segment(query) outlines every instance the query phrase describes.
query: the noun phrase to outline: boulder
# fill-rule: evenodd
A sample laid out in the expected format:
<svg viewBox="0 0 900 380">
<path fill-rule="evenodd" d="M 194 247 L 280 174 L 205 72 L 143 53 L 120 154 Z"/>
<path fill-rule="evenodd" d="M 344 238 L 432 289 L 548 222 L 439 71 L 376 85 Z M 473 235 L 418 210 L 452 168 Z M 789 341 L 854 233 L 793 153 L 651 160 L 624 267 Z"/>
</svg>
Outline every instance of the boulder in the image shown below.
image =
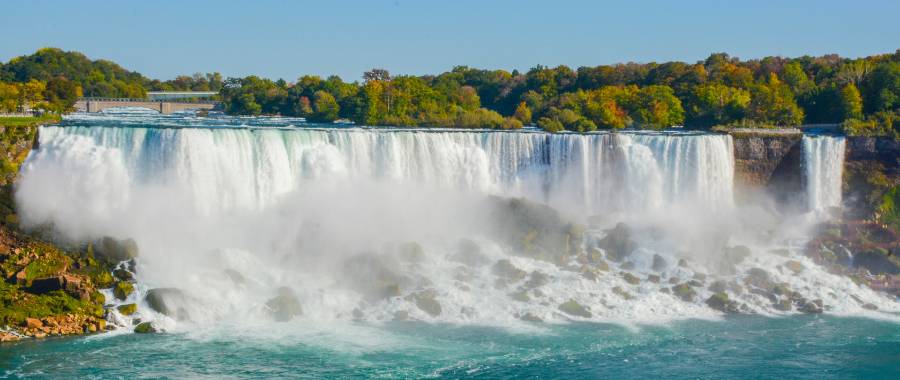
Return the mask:
<svg viewBox="0 0 900 380">
<path fill-rule="evenodd" d="M 599 247 L 605 250 L 609 259 L 617 262 L 621 262 L 633 252 L 637 247 L 637 243 L 631 239 L 631 228 L 623 223 L 618 223 L 614 228 L 607 231 L 607 235 L 598 243 Z"/>
<path fill-rule="evenodd" d="M 547 284 L 549 281 L 549 276 L 543 273 L 537 271 L 533 271 L 530 275 L 528 279 L 524 284 L 525 288 L 532 289 L 537 288 Z"/>
<path fill-rule="evenodd" d="M 39 329 L 43 327 L 43 323 L 38 319 L 34 318 L 25 318 L 24 322 L 24 326 L 29 329 Z"/>
<path fill-rule="evenodd" d="M 520 290 L 518 291 L 513 293 L 509 295 L 511 299 L 516 300 L 514 301 L 522 302 L 526 303 L 530 301 L 530 298 L 525 290 Z"/>
<path fill-rule="evenodd" d="M 612 288 L 612 292 L 626 300 L 630 300 L 634 297 L 629 293 L 620 287 L 617 286 Z"/>
<path fill-rule="evenodd" d="M 636 276 L 630 273 L 626 272 L 622 272 L 621 274 L 624 280 L 628 283 L 632 285 L 637 285 L 640 283 L 640 279 Z"/>
<path fill-rule="evenodd" d="M 510 260 L 506 259 L 502 259 L 497 262 L 492 268 L 492 273 L 497 276 L 512 282 L 518 281 L 524 278 L 528 273 L 516 267 L 512 264 Z"/>
<path fill-rule="evenodd" d="M 717 292 L 711 296 L 706 300 L 706 304 L 711 308 L 719 311 L 725 313 L 732 314 L 739 313 L 740 309 L 739 305 L 736 301 L 730 300 L 727 294 L 722 292 Z"/>
<path fill-rule="evenodd" d="M 687 283 L 683 283 L 672 287 L 672 293 L 681 299 L 686 302 L 693 302 L 694 298 L 696 295 L 696 291 Z"/>
<path fill-rule="evenodd" d="M 129 316 L 133 314 L 137 311 L 137 305 L 133 303 L 131 304 L 121 305 L 117 307 L 117 309 L 121 315 Z"/>
<path fill-rule="evenodd" d="M 788 261 L 784 263 L 785 269 L 786 268 L 797 274 L 803 271 L 804 270 L 804 266 L 798 261 L 794 260 L 788 260 Z"/>
<path fill-rule="evenodd" d="M 134 279 L 133 275 L 134 274 L 129 271 L 125 269 L 119 268 L 120 269 L 115 269 L 113 272 L 113 276 L 117 279 L 121 281 L 131 281 Z"/>
<path fill-rule="evenodd" d="M 395 260 L 388 256 L 364 253 L 351 257 L 344 263 L 343 272 L 350 287 L 359 292 L 370 301 L 378 301 L 393 297 L 401 296 L 401 288 L 409 283 L 411 280 L 397 272 L 399 265 Z"/>
<path fill-rule="evenodd" d="M 650 274 L 647 278 L 648 281 L 657 284 L 661 282 L 661 277 L 658 275 L 654 274 Z"/>
<path fill-rule="evenodd" d="M 744 279 L 746 284 L 760 289 L 771 289 L 774 285 L 770 279 L 769 273 L 764 270 L 760 268 L 754 268 L 748 270 Z"/>
<path fill-rule="evenodd" d="M 246 278 L 239 272 L 233 269 L 226 269 L 224 272 L 233 283 L 237 285 L 241 285 L 246 284 Z"/>
<path fill-rule="evenodd" d="M 143 334 L 146 333 L 153 333 L 157 332 L 156 328 L 153 326 L 151 322 L 142 322 L 135 327 L 134 330 L 135 333 Z"/>
<path fill-rule="evenodd" d="M 61 276 L 54 276 L 56 277 L 41 278 L 32 280 L 31 285 L 26 290 L 31 293 L 36 294 L 45 294 L 54 291 L 61 290 L 65 290 L 65 279 Z"/>
<path fill-rule="evenodd" d="M 654 254 L 652 264 L 652 269 L 655 271 L 660 272 L 666 269 L 667 265 L 668 265 L 666 260 L 661 256 L 657 254 Z"/>
<path fill-rule="evenodd" d="M 266 302 L 265 309 L 270 316 L 276 321 L 281 322 L 285 322 L 289 321 L 295 317 L 302 315 L 302 307 L 296 295 L 292 289 L 285 287 L 280 287 L 277 291 L 277 295 Z"/>
<path fill-rule="evenodd" d="M 420 263 L 425 260 L 425 253 L 423 247 L 417 242 L 407 242 L 400 245 L 397 251 L 398 257 L 407 262 L 414 263 Z"/>
<path fill-rule="evenodd" d="M 450 261 L 455 261 L 470 267 L 480 267 L 488 264 L 491 261 L 483 254 L 479 245 L 473 241 L 468 239 L 461 239 L 458 244 L 457 252 L 449 257 Z"/>
<path fill-rule="evenodd" d="M 435 291 L 433 289 L 429 289 L 414 293 L 407 297 L 407 300 L 414 301 L 417 307 L 433 317 L 440 315 L 442 311 L 442 308 L 439 302 L 435 299 L 436 295 Z"/>
<path fill-rule="evenodd" d="M 134 240 L 130 239 L 119 240 L 109 237 L 104 237 L 93 244 L 93 252 L 96 258 L 103 260 L 111 264 L 117 264 L 123 261 L 127 261 L 137 257 L 139 253 L 138 248 Z"/>
<path fill-rule="evenodd" d="M 519 319 L 529 322 L 537 322 L 535 323 L 543 322 L 543 319 L 529 312 L 526 312 L 526 313 L 519 315 Z"/>
<path fill-rule="evenodd" d="M 123 281 L 119 281 L 116 285 L 113 290 L 113 292 L 116 298 L 124 301 L 128 296 L 134 292 L 134 286 L 129 282 Z"/>
<path fill-rule="evenodd" d="M 568 315 L 586 318 L 591 318 L 592 314 L 589 309 L 579 303 L 573 299 L 571 299 L 563 303 L 558 306 L 559 310 Z"/>
<path fill-rule="evenodd" d="M 145 301 L 151 309 L 164 315 L 180 320 L 189 320 L 190 316 L 187 310 L 189 299 L 180 289 L 174 288 L 156 288 L 148 291 L 145 297 Z"/>
<path fill-rule="evenodd" d="M 820 299 L 815 299 L 817 300 L 807 301 L 797 309 L 803 313 L 812 314 L 821 314 L 824 310 L 824 302 Z"/>
</svg>

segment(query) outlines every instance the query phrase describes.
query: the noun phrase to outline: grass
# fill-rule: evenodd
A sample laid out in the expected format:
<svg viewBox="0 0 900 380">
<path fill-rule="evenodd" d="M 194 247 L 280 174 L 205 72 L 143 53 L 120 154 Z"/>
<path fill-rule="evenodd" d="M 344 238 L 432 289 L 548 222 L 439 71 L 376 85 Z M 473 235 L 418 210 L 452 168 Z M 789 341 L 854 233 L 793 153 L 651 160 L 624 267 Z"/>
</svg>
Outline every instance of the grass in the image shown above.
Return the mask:
<svg viewBox="0 0 900 380">
<path fill-rule="evenodd" d="M 61 116 L 54 114 L 46 114 L 41 116 L 29 117 L 0 117 L 0 126 L 9 127 L 30 127 L 45 124 L 57 123 L 61 120 Z"/>
</svg>

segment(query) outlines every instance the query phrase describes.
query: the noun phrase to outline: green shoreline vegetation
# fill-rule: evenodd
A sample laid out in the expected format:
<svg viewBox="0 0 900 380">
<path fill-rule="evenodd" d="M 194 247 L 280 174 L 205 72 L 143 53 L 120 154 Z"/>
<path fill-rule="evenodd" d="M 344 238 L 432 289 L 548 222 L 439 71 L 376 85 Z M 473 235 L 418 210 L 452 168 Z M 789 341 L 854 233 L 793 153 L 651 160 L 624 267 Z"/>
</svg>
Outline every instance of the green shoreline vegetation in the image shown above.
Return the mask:
<svg viewBox="0 0 900 380">
<path fill-rule="evenodd" d="M 538 66 L 526 71 L 484 70 L 461 66 L 437 75 L 393 75 L 381 68 L 363 73 L 362 81 L 346 82 L 339 77 L 305 75 L 292 82 L 251 76 L 223 79 L 220 73 L 195 74 L 166 81 L 151 79 L 106 60 L 91 60 L 81 53 L 45 48 L 0 65 L 0 113 L 35 109 L 59 113 L 70 112 L 77 97 L 144 98 L 147 91 L 218 91 L 226 113 L 234 115 L 275 115 L 301 117 L 314 122 L 349 120 L 361 125 L 428 127 L 517 129 L 532 124 L 550 132 L 632 128 L 656 130 L 676 126 L 699 130 L 727 130 L 751 127 L 772 129 L 808 124 L 839 125 L 847 135 L 900 137 L 900 52 L 853 59 L 832 55 L 791 58 L 777 57 L 743 60 L 718 52 L 699 62 L 630 63 L 579 68 Z"/>
</svg>

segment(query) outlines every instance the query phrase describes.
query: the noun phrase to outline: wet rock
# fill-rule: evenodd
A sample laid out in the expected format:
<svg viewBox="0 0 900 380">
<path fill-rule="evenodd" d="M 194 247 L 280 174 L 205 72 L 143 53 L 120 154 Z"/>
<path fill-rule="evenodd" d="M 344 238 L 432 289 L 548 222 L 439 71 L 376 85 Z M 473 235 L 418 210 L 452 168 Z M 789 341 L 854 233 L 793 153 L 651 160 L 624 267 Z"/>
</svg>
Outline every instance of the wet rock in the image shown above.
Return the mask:
<svg viewBox="0 0 900 380">
<path fill-rule="evenodd" d="M 665 270 L 668 265 L 666 260 L 661 256 L 657 254 L 654 254 L 652 264 L 652 269 L 655 271 L 660 272 L 664 270 Z"/>
<path fill-rule="evenodd" d="M 875 305 L 871 303 L 864 303 L 863 305 L 862 303 L 862 308 L 868 310 L 873 311 L 877 311 L 878 309 L 879 308 Z"/>
<path fill-rule="evenodd" d="M 117 309 L 121 315 L 129 316 L 133 314 L 137 311 L 137 305 L 133 303 L 131 304 L 121 305 L 117 307 Z"/>
<path fill-rule="evenodd" d="M 269 299 L 265 304 L 266 312 L 276 321 L 281 322 L 285 322 L 289 321 L 295 317 L 302 315 L 302 306 L 296 295 L 292 289 L 286 287 L 282 287 L 277 290 L 277 295 L 273 298 Z"/>
<path fill-rule="evenodd" d="M 900 258 L 883 248 L 874 248 L 868 250 L 856 253 L 853 257 L 852 262 L 854 267 L 866 269 L 873 275 L 878 275 L 882 274 L 895 275 L 900 274 Z"/>
<path fill-rule="evenodd" d="M 634 262 L 628 261 L 620 265 L 620 268 L 624 270 L 634 270 L 635 268 L 636 267 Z"/>
<path fill-rule="evenodd" d="M 755 287 L 761 289 L 771 289 L 773 286 L 772 282 L 771 282 L 769 273 L 764 270 L 760 268 L 752 268 L 748 270 L 744 280 L 747 285 Z"/>
<path fill-rule="evenodd" d="M 820 299 L 815 299 L 817 300 L 807 301 L 806 303 L 799 307 L 799 311 L 804 313 L 811 314 L 821 314 L 824 310 L 824 302 Z"/>
<path fill-rule="evenodd" d="M 133 274 L 129 271 L 121 268 L 113 270 L 113 275 L 117 280 L 122 281 L 131 281 L 135 278 L 133 278 Z"/>
<path fill-rule="evenodd" d="M 794 260 L 790 260 L 784 263 L 785 268 L 786 268 L 797 274 L 803 271 L 804 269 L 803 265 L 798 261 Z"/>
<path fill-rule="evenodd" d="M 711 291 L 715 293 L 724 293 L 727 289 L 727 285 L 725 281 L 721 280 L 716 280 L 711 283 L 708 288 Z"/>
<path fill-rule="evenodd" d="M 129 282 L 121 281 L 116 284 L 113 290 L 113 292 L 116 298 L 124 301 L 128 296 L 134 292 L 134 286 Z"/>
<path fill-rule="evenodd" d="M 224 272 L 229 279 L 235 284 L 238 285 L 242 285 L 246 283 L 246 278 L 239 272 L 233 269 L 226 269 Z"/>
<path fill-rule="evenodd" d="M 693 279 L 687 282 L 688 285 L 692 287 L 696 287 L 698 288 L 703 287 L 703 283 L 700 281 Z"/>
<path fill-rule="evenodd" d="M 30 293 L 37 294 L 45 294 L 54 291 L 61 290 L 65 290 L 65 282 L 62 276 L 53 277 L 37 279 L 32 280 L 31 286 L 25 289 Z"/>
<path fill-rule="evenodd" d="M 687 260 L 682 258 L 683 259 L 679 259 L 678 264 L 678 266 L 683 268 L 687 268 L 688 266 Z"/>
<path fill-rule="evenodd" d="M 190 316 L 187 309 L 190 300 L 180 289 L 174 288 L 156 288 L 148 291 L 145 297 L 145 301 L 150 308 L 155 311 L 164 315 L 180 320 L 189 320 Z"/>
<path fill-rule="evenodd" d="M 621 274 L 624 280 L 628 283 L 632 285 L 636 285 L 640 284 L 640 279 L 636 276 L 632 274 L 627 272 L 626 272 L 621 273 Z"/>
<path fill-rule="evenodd" d="M 435 317 L 441 314 L 442 310 L 441 304 L 435 299 L 436 295 L 435 291 L 431 289 L 426 290 L 411 294 L 407 299 L 415 302 L 416 306 L 421 310 L 434 317 Z"/>
<path fill-rule="evenodd" d="M 773 249 L 769 250 L 769 253 L 780 256 L 784 257 L 788 257 L 791 253 L 790 250 L 782 248 L 778 248 L 780 249 Z"/>
<path fill-rule="evenodd" d="M 609 259 L 617 262 L 621 262 L 633 252 L 637 247 L 637 243 L 631 239 L 631 228 L 623 223 L 619 223 L 612 229 L 607 231 L 606 237 L 599 241 L 599 247 L 605 250 Z"/>
<path fill-rule="evenodd" d="M 617 286 L 612 288 L 612 292 L 626 300 L 632 300 L 634 297 L 629 293 L 620 287 Z"/>
<path fill-rule="evenodd" d="M 703 273 L 699 272 L 696 272 L 692 277 L 692 279 L 696 280 L 702 283 L 703 282 L 705 282 L 707 278 L 707 275 Z"/>
<path fill-rule="evenodd" d="M 752 251 L 748 247 L 741 245 L 731 247 L 726 247 L 719 261 L 718 268 L 720 273 L 734 273 L 736 266 L 752 255 Z"/>
<path fill-rule="evenodd" d="M 467 239 L 461 239 L 459 242 L 457 252 L 448 258 L 451 260 L 465 265 L 471 267 L 480 267 L 488 264 L 490 261 L 482 252 L 481 247 L 471 240 Z"/>
<path fill-rule="evenodd" d="M 530 322 L 534 322 L 538 323 L 543 322 L 543 319 L 529 312 L 520 315 L 519 318 L 520 319 L 524 321 Z"/>
<path fill-rule="evenodd" d="M 773 306 L 776 310 L 783 311 L 787 312 L 792 310 L 792 304 L 791 300 L 787 299 L 779 299 L 779 300 L 774 301 Z"/>
<path fill-rule="evenodd" d="M 599 278 L 598 270 L 590 266 L 586 265 L 582 266 L 579 272 L 585 278 L 591 281 L 597 281 Z"/>
<path fill-rule="evenodd" d="M 686 302 L 693 302 L 694 298 L 696 295 L 696 291 L 687 283 L 683 283 L 672 287 L 672 293 L 679 298 Z"/>
<path fill-rule="evenodd" d="M 568 315 L 586 318 L 591 318 L 592 314 L 589 309 L 579 303 L 573 299 L 571 299 L 563 303 L 558 306 L 559 310 Z"/>
<path fill-rule="evenodd" d="M 549 276 L 543 273 L 537 271 L 533 271 L 530 275 L 528 279 L 524 284 L 525 287 L 529 289 L 537 288 L 546 285 L 549 281 Z"/>
<path fill-rule="evenodd" d="M 151 322 L 143 322 L 139 324 L 134 328 L 134 332 L 142 334 L 147 333 L 153 333 L 157 332 L 156 328 L 153 326 Z"/>
<path fill-rule="evenodd" d="M 139 252 L 135 241 L 131 239 L 118 240 L 110 237 L 104 237 L 93 244 L 93 251 L 96 258 L 103 260 L 111 264 L 117 264 L 120 262 L 129 260 L 138 257 Z"/>
<path fill-rule="evenodd" d="M 516 301 L 526 303 L 530 301 L 530 298 L 525 290 L 521 290 L 514 293 L 510 294 L 510 298 Z"/>
<path fill-rule="evenodd" d="M 492 268 L 492 273 L 497 276 L 512 282 L 518 281 L 524 278 L 528 273 L 516 267 L 512 264 L 510 260 L 506 259 L 502 259 L 497 262 Z"/>
<path fill-rule="evenodd" d="M 425 253 L 423 247 L 417 242 L 407 242 L 402 244 L 398 248 L 398 256 L 403 260 L 407 262 L 414 263 L 419 263 L 425 260 Z"/>
<path fill-rule="evenodd" d="M 349 286 L 360 293 L 367 299 L 374 302 L 393 297 L 401 296 L 401 288 L 411 281 L 396 271 L 399 265 L 396 261 L 387 256 L 371 254 L 358 254 L 345 261 L 343 269 L 345 277 Z"/>
<path fill-rule="evenodd" d="M 647 278 L 648 281 L 657 284 L 661 282 L 661 277 L 658 275 L 654 274 L 650 274 Z"/>
<path fill-rule="evenodd" d="M 352 316 L 354 320 L 362 320 L 364 317 L 364 313 L 358 308 L 354 308 L 352 311 Z"/>
<path fill-rule="evenodd" d="M 402 310 L 394 313 L 393 320 L 398 321 L 405 321 L 409 319 L 409 315 L 408 311 Z"/>
<path fill-rule="evenodd" d="M 793 293 L 788 287 L 787 285 L 783 283 L 778 283 L 780 284 L 775 284 L 772 288 L 771 292 L 776 295 L 790 297 Z"/>
<path fill-rule="evenodd" d="M 717 292 L 711 296 L 706 300 L 706 304 L 711 308 L 719 311 L 724 313 L 735 314 L 740 312 L 740 306 L 736 301 L 730 300 L 727 294 L 722 292 Z"/>
</svg>

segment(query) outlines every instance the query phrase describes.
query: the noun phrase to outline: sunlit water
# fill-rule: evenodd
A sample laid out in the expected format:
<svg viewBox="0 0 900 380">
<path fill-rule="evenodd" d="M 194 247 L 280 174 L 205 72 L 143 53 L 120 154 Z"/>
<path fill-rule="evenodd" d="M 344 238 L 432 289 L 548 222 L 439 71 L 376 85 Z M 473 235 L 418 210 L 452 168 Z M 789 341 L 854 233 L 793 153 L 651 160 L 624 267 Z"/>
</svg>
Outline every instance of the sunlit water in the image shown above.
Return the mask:
<svg viewBox="0 0 900 380">
<path fill-rule="evenodd" d="M 781 213 L 764 205 L 734 205 L 733 141 L 726 135 L 694 133 L 611 133 L 551 135 L 535 131 L 514 132 L 378 129 L 308 124 L 300 119 L 209 117 L 131 112 L 70 116 L 60 126 L 41 129 L 39 146 L 25 163 L 16 199 L 24 225 L 51 223 L 64 239 L 77 243 L 106 235 L 135 239 L 141 249 L 135 294 L 120 303 L 139 303 L 138 317 L 168 332 L 149 336 L 130 334 L 132 320 L 110 310 L 116 332 L 100 336 L 4 346 L 0 364 L 11 376 L 36 377 L 157 377 L 372 377 L 523 377 L 879 377 L 897 370 L 900 305 L 896 300 L 820 268 L 801 254 L 811 217 Z M 619 262 L 593 280 L 553 263 L 522 256 L 486 232 L 495 227 L 483 209 L 486 195 L 523 198 L 550 205 L 575 222 L 593 221 L 583 245 L 590 247 L 620 220 L 637 228 L 640 247 L 628 261 L 640 284 L 623 281 Z M 774 308 L 768 297 L 750 292 L 727 292 L 758 316 L 725 317 L 703 303 L 713 292 L 702 286 L 693 302 L 681 299 L 662 289 L 700 274 L 738 283 L 755 267 L 805 298 L 824 300 L 825 316 L 812 317 Z M 406 296 L 374 301 L 362 297 L 342 268 L 360 254 L 394 258 L 398 242 L 420 242 L 425 254 L 415 262 L 397 261 L 392 268 L 410 280 L 403 293 L 429 289 L 443 308 L 438 315 L 427 314 Z M 810 210 L 817 212 L 840 204 L 840 166 L 835 166 L 843 141 L 820 137 L 803 143 Z M 498 287 L 490 263 L 502 259 L 549 280 L 525 302 L 509 298 L 515 287 Z M 158 287 L 181 287 L 189 297 L 190 320 L 177 321 L 152 311 L 142 300 L 146 290 Z M 296 291 L 304 314 L 284 324 L 267 320 L 265 302 L 284 286 Z M 452 259 L 460 238 L 476 241 L 488 263 L 466 269 Z M 728 273 L 717 270 L 722 245 L 749 245 L 754 253 Z M 590 317 L 563 315 L 556 306 L 571 299 L 589 307 Z M 789 259 L 803 264 L 800 274 L 784 268 Z M 654 254 L 667 260 L 663 268 L 650 268 Z M 391 321 L 401 311 L 418 322 Z M 520 319 L 526 313 L 546 321 L 534 324 Z M 681 258 L 690 259 L 689 267 L 674 265 Z M 662 285 L 648 280 L 651 275 L 661 276 Z M 228 272 L 241 274 L 238 284 Z"/>
</svg>

